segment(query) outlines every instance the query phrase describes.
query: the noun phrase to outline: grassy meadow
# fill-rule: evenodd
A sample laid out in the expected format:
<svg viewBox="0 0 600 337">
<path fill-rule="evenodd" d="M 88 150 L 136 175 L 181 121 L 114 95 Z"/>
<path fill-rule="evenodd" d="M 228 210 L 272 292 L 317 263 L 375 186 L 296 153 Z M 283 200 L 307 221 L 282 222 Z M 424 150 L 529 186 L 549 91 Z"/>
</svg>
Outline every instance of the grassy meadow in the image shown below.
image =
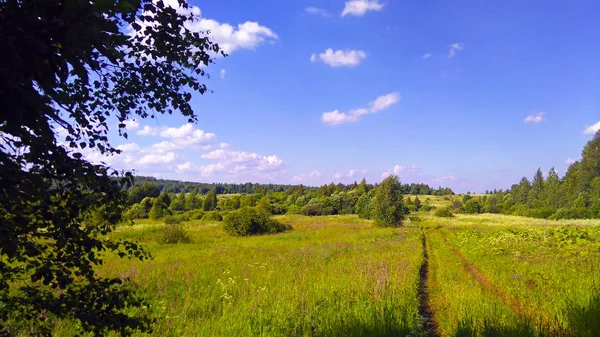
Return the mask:
<svg viewBox="0 0 600 337">
<path fill-rule="evenodd" d="M 153 336 L 557 336 L 599 336 L 600 330 L 600 221 L 552 221 L 500 215 L 458 215 L 452 218 L 438 218 L 429 213 L 418 213 L 401 228 L 374 228 L 370 220 L 359 219 L 356 215 L 310 217 L 299 215 L 276 216 L 279 221 L 294 226 L 292 231 L 273 235 L 246 237 L 231 237 L 224 233 L 219 222 L 190 221 L 184 224 L 192 243 L 170 245 L 157 243 L 163 223 L 144 220 L 136 221 L 135 225 L 119 227 L 113 236 L 141 242 L 153 256 L 153 260 L 144 263 L 110 257 L 97 271 L 103 275 L 131 277 L 150 304 L 144 308 L 155 320 Z M 73 330 L 67 322 L 57 322 L 53 332 L 57 336 L 72 336 Z M 421 317 L 418 310 L 426 301 L 430 308 L 430 317 Z M 433 331 L 425 331 L 422 326 L 427 319 L 433 326 Z M 419 270 L 425 262 L 429 270 L 426 276 Z M 440 204 L 447 201 L 440 198 L 430 202 Z M 426 284 L 426 291 L 421 293 L 420 282 Z M 426 244 L 427 260 L 424 253 L 423 238 Z"/>
</svg>

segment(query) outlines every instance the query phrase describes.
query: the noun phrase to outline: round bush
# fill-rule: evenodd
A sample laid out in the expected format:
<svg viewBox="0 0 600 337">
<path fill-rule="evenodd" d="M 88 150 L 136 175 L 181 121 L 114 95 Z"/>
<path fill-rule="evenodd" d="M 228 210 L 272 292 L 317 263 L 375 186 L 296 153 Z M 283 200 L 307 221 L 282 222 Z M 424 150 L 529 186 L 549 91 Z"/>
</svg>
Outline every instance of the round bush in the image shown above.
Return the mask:
<svg viewBox="0 0 600 337">
<path fill-rule="evenodd" d="M 218 211 L 209 211 L 202 216 L 202 220 L 205 221 L 221 221 L 224 219 Z"/>
<path fill-rule="evenodd" d="M 434 215 L 438 217 L 452 217 L 454 216 L 450 208 L 441 208 L 437 210 L 436 211 Z"/>
<path fill-rule="evenodd" d="M 265 234 L 271 234 L 285 231 L 286 230 L 292 229 L 290 225 L 285 225 L 273 219 L 265 212 L 254 208 L 246 207 L 232 212 L 226 215 L 223 221 L 223 228 L 228 234 L 233 235 L 243 236 Z"/>
<path fill-rule="evenodd" d="M 191 239 L 185 230 L 181 226 L 177 225 L 167 225 L 161 229 L 159 239 L 158 238 L 159 243 L 166 244 L 189 243 L 191 242 Z"/>
</svg>

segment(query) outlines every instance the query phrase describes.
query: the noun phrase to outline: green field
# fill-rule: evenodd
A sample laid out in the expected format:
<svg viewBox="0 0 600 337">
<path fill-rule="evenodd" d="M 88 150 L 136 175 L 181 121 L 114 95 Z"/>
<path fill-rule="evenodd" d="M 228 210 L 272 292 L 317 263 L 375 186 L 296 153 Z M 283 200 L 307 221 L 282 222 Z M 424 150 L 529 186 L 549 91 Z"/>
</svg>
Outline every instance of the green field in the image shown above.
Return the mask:
<svg viewBox="0 0 600 337">
<path fill-rule="evenodd" d="M 452 336 L 599 336 L 600 330 L 600 221 L 550 221 L 498 215 L 461 215 L 448 219 L 421 213 L 402 228 L 374 228 L 370 221 L 351 216 L 306 217 L 301 215 L 276 217 L 281 221 L 292 225 L 295 230 L 280 234 L 255 237 L 232 237 L 225 234 L 218 223 L 189 222 L 185 226 L 192 239 L 190 244 L 165 245 L 156 243 L 162 224 L 139 220 L 134 226 L 122 226 L 114 233 L 117 237 L 138 240 L 152 253 L 154 259 L 144 263 L 112 258 L 98 270 L 103 275 L 132 277 L 151 304 L 145 308 L 156 321 L 153 336 L 423 336 L 427 335 Z M 56 336 L 69 336 L 74 332 L 69 324 L 57 322 L 54 330 Z M 430 309 L 426 320 L 418 314 L 425 302 Z M 429 271 L 427 275 L 418 272 L 425 261 Z M 434 329 L 428 332 L 423 330 L 424 323 Z M 426 243 L 427 260 L 424 253 L 423 237 Z"/>
</svg>

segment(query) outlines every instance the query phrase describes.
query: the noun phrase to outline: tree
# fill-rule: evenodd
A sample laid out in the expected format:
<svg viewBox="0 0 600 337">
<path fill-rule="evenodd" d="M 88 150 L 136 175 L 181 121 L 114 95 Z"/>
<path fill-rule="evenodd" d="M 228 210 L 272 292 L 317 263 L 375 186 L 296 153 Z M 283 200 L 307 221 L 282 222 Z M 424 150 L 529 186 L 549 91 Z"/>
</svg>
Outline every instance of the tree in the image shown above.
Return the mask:
<svg viewBox="0 0 600 337">
<path fill-rule="evenodd" d="M 170 204 L 169 206 L 170 210 L 176 212 L 180 212 L 185 211 L 185 194 L 186 193 L 182 192 L 177 195 L 177 197 Z"/>
<path fill-rule="evenodd" d="M 175 3 L 176 8 L 166 5 L 160 0 L 9 0 L 0 2 L 0 34 L 2 41 L 0 54 L 0 242 L 0 331 L 10 323 L 13 334 L 50 334 L 51 327 L 40 317 L 72 319 L 83 331 L 102 336 L 113 330 L 122 335 L 130 335 L 134 330 L 149 331 L 150 323 L 141 310 L 132 310 L 145 304 L 130 281 L 96 275 L 94 267 L 101 264 L 106 251 L 115 251 L 121 256 L 145 260 L 149 255 L 135 243 L 116 240 L 106 236 L 120 219 L 127 200 L 122 190 L 132 184 L 132 174 L 115 171 L 103 164 L 92 164 L 81 154 L 85 149 L 105 156 L 120 153 L 108 140 L 109 129 L 118 121 L 118 133 L 127 139 L 126 120 L 153 117 L 157 114 L 179 112 L 191 122 L 198 120 L 189 103 L 193 92 L 205 93 L 207 88 L 200 80 L 214 56 L 223 52 L 206 35 L 188 30 L 184 23 L 195 16 L 184 0 Z M 100 221 L 94 224 L 83 222 L 99 209 L 103 210 Z"/>
<path fill-rule="evenodd" d="M 417 197 L 415 197 L 414 204 L 415 210 L 418 211 L 421 209 L 422 205 L 421 201 L 420 200 L 417 195 Z"/>
<path fill-rule="evenodd" d="M 402 225 L 405 213 L 402 192 L 402 187 L 396 175 L 392 175 L 382 181 L 382 182 L 376 189 L 373 202 L 374 204 L 372 215 L 372 217 L 375 221 L 375 225 L 382 227 L 398 227 Z"/>
<path fill-rule="evenodd" d="M 168 207 L 163 201 L 158 198 L 156 199 L 155 199 L 154 203 L 148 214 L 149 218 L 153 220 L 157 220 L 161 219 L 166 216 L 169 215 Z"/>
<path fill-rule="evenodd" d="M 543 203 L 542 199 L 544 190 L 544 180 L 542 172 L 539 167 L 535 175 L 530 188 L 527 198 L 527 203 L 529 207 L 533 208 L 537 208 L 541 207 Z"/>
<path fill-rule="evenodd" d="M 207 194 L 203 205 L 203 210 L 206 212 L 216 209 L 217 203 L 218 203 L 216 193 L 216 188 L 213 187 Z"/>
<path fill-rule="evenodd" d="M 464 204 L 464 212 L 468 214 L 478 214 L 483 212 L 483 209 L 480 202 L 478 200 L 474 199 L 469 199 Z"/>
</svg>

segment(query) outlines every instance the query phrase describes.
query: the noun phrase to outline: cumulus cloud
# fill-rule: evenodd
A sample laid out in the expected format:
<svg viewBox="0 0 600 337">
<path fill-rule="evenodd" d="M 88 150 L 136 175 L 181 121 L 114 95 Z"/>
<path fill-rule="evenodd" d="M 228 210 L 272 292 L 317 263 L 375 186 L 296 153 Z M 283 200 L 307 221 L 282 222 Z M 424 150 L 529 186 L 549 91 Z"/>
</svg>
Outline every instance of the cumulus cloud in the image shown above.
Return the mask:
<svg viewBox="0 0 600 337">
<path fill-rule="evenodd" d="M 454 43 L 449 46 L 448 58 L 451 58 L 455 57 L 457 52 L 463 50 L 464 48 L 464 44 L 462 43 Z"/>
<path fill-rule="evenodd" d="M 261 26 L 258 22 L 248 21 L 235 25 L 236 26 L 226 23 L 221 23 L 214 20 L 201 17 L 201 11 L 199 7 L 190 5 L 188 9 L 181 8 L 177 0 L 166 0 L 165 4 L 175 9 L 178 13 L 186 15 L 194 14 L 194 19 L 189 20 L 183 25 L 189 30 L 193 32 L 209 33 L 213 41 L 217 43 L 225 53 L 230 54 L 235 51 L 241 49 L 246 49 L 253 50 L 260 45 L 269 42 L 275 42 L 278 38 L 277 34 L 267 27 Z M 145 22 L 140 21 L 136 22 L 143 27 L 149 24 Z M 128 31 L 133 34 L 133 29 L 129 26 Z M 150 15 L 152 14 L 144 13 Z"/>
<path fill-rule="evenodd" d="M 139 122 L 135 119 L 130 119 L 132 120 L 127 120 L 122 123 L 124 123 L 127 130 L 135 130 L 139 128 Z"/>
<path fill-rule="evenodd" d="M 328 65 L 332 67 L 354 67 L 361 63 L 366 57 L 366 53 L 361 50 L 339 50 L 335 51 L 331 48 L 329 48 L 323 53 L 313 53 L 310 58 L 311 62 L 315 62 L 319 61 Z"/>
<path fill-rule="evenodd" d="M 587 127 L 586 127 L 584 131 L 584 134 L 588 135 L 589 134 L 594 134 L 600 131 L 600 121 L 595 124 Z"/>
<path fill-rule="evenodd" d="M 189 123 L 178 127 L 158 127 L 154 128 L 147 125 L 137 132 L 138 135 L 147 136 L 158 136 L 170 139 L 170 141 L 164 141 L 153 145 L 158 149 L 163 148 L 161 149 L 175 150 L 194 146 L 198 146 L 202 148 L 206 148 L 207 144 L 211 143 L 217 136 L 213 133 L 208 133 L 200 129 L 196 129 L 194 125 Z"/>
<path fill-rule="evenodd" d="M 388 177 L 393 174 L 393 175 L 400 176 L 411 173 L 418 172 L 421 170 L 418 166 L 414 165 L 409 166 L 395 165 L 393 169 L 384 171 L 381 176 L 382 180 Z"/>
<path fill-rule="evenodd" d="M 178 156 L 173 152 L 166 152 L 168 153 L 151 154 L 147 154 L 142 157 L 138 160 L 137 159 L 136 163 L 142 165 L 146 165 L 153 164 L 151 165 L 164 164 L 169 163 L 175 160 Z"/>
<path fill-rule="evenodd" d="M 343 174 L 338 172 L 333 175 L 333 178 L 337 180 L 344 178 L 348 178 L 357 177 L 359 173 L 360 174 L 364 174 L 368 172 L 368 170 L 364 169 L 363 170 L 355 169 L 350 169 L 347 174 Z"/>
<path fill-rule="evenodd" d="M 525 123 L 530 123 L 537 124 L 543 121 L 544 112 L 540 112 L 527 116 L 524 120 Z"/>
<path fill-rule="evenodd" d="M 447 176 L 443 176 L 437 177 L 431 180 L 432 183 L 443 183 L 457 180 L 457 177 L 453 176 L 454 175 L 451 175 Z"/>
<path fill-rule="evenodd" d="M 220 78 L 223 79 L 225 78 L 226 73 L 226 69 L 221 69 L 220 72 Z"/>
<path fill-rule="evenodd" d="M 306 7 L 304 10 L 304 12 L 308 14 L 321 16 L 325 17 L 329 17 L 330 15 L 330 13 L 326 10 L 322 8 L 314 7 Z"/>
<path fill-rule="evenodd" d="M 201 170 L 205 171 L 210 167 L 211 173 L 216 170 L 231 174 L 243 174 L 252 173 L 273 172 L 280 171 L 283 167 L 283 162 L 278 156 L 274 155 L 267 156 L 258 154 L 253 152 L 235 151 L 224 149 L 217 149 L 201 156 L 204 159 L 219 161 L 211 166 L 200 167 Z"/>
<path fill-rule="evenodd" d="M 378 0 L 351 0 L 346 2 L 345 1 L 345 6 L 341 14 L 342 18 L 348 15 L 355 16 L 361 16 L 365 15 L 369 11 L 379 11 L 383 8 L 383 4 L 380 4 Z"/>
<path fill-rule="evenodd" d="M 332 126 L 359 121 L 363 115 L 376 113 L 383 110 L 400 101 L 401 98 L 398 92 L 394 92 L 377 97 L 374 101 L 370 102 L 368 108 L 362 108 L 354 109 L 344 113 L 337 110 L 323 113 L 321 118 L 324 123 Z"/>
<path fill-rule="evenodd" d="M 307 180 L 305 179 L 314 178 L 318 178 L 322 177 L 323 173 L 319 171 L 315 170 L 308 174 L 303 174 L 297 175 L 292 177 L 292 181 L 297 182 L 301 182 Z"/>
<path fill-rule="evenodd" d="M 209 19 L 199 19 L 201 20 L 190 22 L 186 27 L 192 31 L 210 31 L 210 35 L 217 44 L 222 48 L 225 53 L 229 54 L 239 49 L 246 49 L 253 50 L 260 45 L 267 42 L 275 42 L 279 37 L 270 29 L 255 22 L 250 21 L 240 24 L 235 27 L 227 23 L 220 23 L 217 21 Z"/>
</svg>

